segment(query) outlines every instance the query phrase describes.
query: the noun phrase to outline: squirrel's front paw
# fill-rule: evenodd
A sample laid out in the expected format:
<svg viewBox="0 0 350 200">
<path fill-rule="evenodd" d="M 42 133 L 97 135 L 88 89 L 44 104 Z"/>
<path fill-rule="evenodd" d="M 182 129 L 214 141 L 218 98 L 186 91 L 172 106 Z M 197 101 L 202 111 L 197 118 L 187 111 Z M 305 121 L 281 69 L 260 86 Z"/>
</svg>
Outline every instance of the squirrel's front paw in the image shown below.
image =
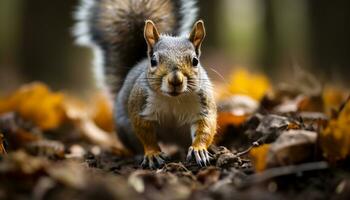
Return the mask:
<svg viewBox="0 0 350 200">
<path fill-rule="evenodd" d="M 212 158 L 210 155 L 210 154 L 205 147 L 195 147 L 191 146 L 188 151 L 187 157 L 187 161 L 189 161 L 194 157 L 196 161 L 197 164 L 201 167 L 209 165 Z"/>
<path fill-rule="evenodd" d="M 143 162 L 141 164 L 142 167 L 145 168 L 156 169 L 161 167 L 166 163 L 167 157 L 165 154 L 165 153 L 158 151 L 160 152 L 151 152 L 145 153 L 143 160 Z"/>
</svg>

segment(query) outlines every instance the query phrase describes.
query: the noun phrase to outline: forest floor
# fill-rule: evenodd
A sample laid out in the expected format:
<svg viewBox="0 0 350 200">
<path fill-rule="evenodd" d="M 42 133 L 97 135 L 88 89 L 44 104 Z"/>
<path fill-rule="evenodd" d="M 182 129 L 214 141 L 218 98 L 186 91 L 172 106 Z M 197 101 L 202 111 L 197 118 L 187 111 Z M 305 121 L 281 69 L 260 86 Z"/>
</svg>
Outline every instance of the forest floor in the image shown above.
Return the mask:
<svg viewBox="0 0 350 200">
<path fill-rule="evenodd" d="M 233 77 L 229 88 L 217 89 L 230 91 L 230 95 L 218 96 L 218 133 L 214 144 L 210 148 L 210 152 L 213 156 L 210 165 L 202 168 L 198 167 L 194 161 L 185 162 L 186 149 L 164 143 L 162 147 L 170 156 L 170 160 L 163 166 L 157 170 L 144 169 L 140 167 L 142 156 L 130 156 L 113 132 L 114 128 L 110 106 L 102 95 L 98 95 L 89 103 L 84 103 L 61 92 L 52 92 L 45 84 L 35 83 L 24 86 L 0 100 L 0 199 L 193 199 L 350 199 L 350 104 L 347 90 L 331 87 L 319 89 L 295 87 L 270 87 L 263 78 L 240 72 L 239 76 Z M 244 94 L 237 92 L 233 85 L 237 85 L 246 90 Z M 253 88 L 249 85 L 260 85 Z"/>
</svg>

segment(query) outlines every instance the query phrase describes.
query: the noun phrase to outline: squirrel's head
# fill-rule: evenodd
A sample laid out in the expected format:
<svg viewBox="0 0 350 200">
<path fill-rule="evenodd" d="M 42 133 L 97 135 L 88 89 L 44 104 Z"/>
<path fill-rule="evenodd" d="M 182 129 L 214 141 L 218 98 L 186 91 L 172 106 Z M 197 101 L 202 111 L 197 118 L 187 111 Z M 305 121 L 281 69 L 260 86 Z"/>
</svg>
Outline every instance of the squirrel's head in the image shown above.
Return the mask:
<svg viewBox="0 0 350 200">
<path fill-rule="evenodd" d="M 196 22 L 189 37 L 175 37 L 167 35 L 163 35 L 159 33 L 155 25 L 151 20 L 146 20 L 144 31 L 144 36 L 148 46 L 148 57 L 149 61 L 148 68 L 147 80 L 150 86 L 155 91 L 170 96 L 177 96 L 184 93 L 195 91 L 199 89 L 200 76 L 199 75 L 201 69 L 200 60 L 199 62 L 201 44 L 205 36 L 205 31 L 204 24 L 202 20 Z"/>
</svg>

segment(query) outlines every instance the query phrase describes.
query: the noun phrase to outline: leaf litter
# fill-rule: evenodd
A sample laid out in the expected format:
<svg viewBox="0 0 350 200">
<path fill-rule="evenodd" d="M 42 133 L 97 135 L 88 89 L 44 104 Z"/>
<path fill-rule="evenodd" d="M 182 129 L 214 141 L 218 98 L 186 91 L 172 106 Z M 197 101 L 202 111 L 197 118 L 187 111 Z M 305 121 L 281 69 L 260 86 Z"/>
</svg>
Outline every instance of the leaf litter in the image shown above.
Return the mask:
<svg viewBox="0 0 350 200">
<path fill-rule="evenodd" d="M 0 98 L 0 199 L 167 199 L 350 199 L 350 104 L 347 90 L 333 87 L 313 89 L 309 87 L 317 87 L 313 80 L 311 86 L 272 86 L 266 77 L 260 74 L 253 74 L 242 69 L 232 74 L 229 86 L 216 92 L 224 94 L 218 97 L 218 133 L 210 149 L 213 159 L 208 167 L 200 168 L 193 162 L 185 162 L 185 150 L 177 147 L 161 144 L 171 153 L 171 160 L 159 170 L 142 169 L 139 165 L 143 156 L 133 156 L 123 146 L 114 132 L 112 109 L 107 97 L 101 93 L 96 94 L 92 102 L 84 102 L 65 93 L 52 91 L 43 83 L 34 83 L 25 85 L 9 96 Z"/>
</svg>

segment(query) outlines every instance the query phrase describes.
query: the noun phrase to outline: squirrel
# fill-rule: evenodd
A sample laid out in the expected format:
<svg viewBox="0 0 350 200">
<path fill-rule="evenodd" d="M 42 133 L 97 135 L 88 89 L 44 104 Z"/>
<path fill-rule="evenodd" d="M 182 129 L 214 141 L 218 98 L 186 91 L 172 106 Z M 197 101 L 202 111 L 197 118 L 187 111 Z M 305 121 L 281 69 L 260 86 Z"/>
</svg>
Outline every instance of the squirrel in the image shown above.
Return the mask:
<svg viewBox="0 0 350 200">
<path fill-rule="evenodd" d="M 113 99 L 114 115 L 118 135 L 127 148 L 136 153 L 143 153 L 144 157 L 141 166 L 151 168 L 157 168 L 165 164 L 167 157 L 161 150 L 158 141 L 170 142 L 190 145 L 187 155 L 187 160 L 194 159 L 199 166 L 207 166 L 210 162 L 211 156 L 207 149 L 212 142 L 216 133 L 216 122 L 217 112 L 213 92 L 212 84 L 200 61 L 201 46 L 206 34 L 203 20 L 199 20 L 194 23 L 198 9 L 195 0 L 82 0 L 75 14 L 76 24 L 74 28 L 74 34 L 78 44 L 88 46 L 93 50 L 95 56 L 94 73 L 100 86 L 108 88 Z"/>
</svg>

